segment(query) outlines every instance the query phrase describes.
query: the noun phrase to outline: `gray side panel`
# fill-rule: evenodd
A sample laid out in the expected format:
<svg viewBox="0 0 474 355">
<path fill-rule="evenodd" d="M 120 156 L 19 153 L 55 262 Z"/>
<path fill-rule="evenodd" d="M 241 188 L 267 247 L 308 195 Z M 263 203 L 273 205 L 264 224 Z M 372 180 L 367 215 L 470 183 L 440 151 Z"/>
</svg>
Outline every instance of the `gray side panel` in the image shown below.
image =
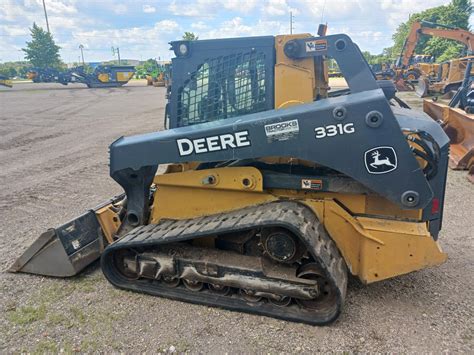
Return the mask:
<svg viewBox="0 0 474 355">
<path fill-rule="evenodd" d="M 377 89 L 357 94 L 328 99 L 283 110 L 277 110 L 244 116 L 237 118 L 138 136 L 121 138 L 111 145 L 111 175 L 129 168 L 137 171 L 143 167 L 175 162 L 196 161 L 206 162 L 256 158 L 272 156 L 293 157 L 311 161 L 333 169 L 352 177 L 374 191 L 400 205 L 402 200 L 402 195 L 407 191 L 413 191 L 419 194 L 419 204 L 413 207 L 418 208 L 426 206 L 432 196 L 432 191 L 408 146 L 392 111 L 381 89 Z M 205 137 L 218 136 L 247 130 L 251 145 L 245 147 L 181 156 L 178 150 L 177 140 L 183 138 L 192 140 Z M 398 165 L 396 169 L 386 174 L 371 174 L 365 169 L 364 156 L 365 152 L 380 146 L 392 146 L 397 153 Z M 271 141 L 267 139 L 264 126 L 268 124 L 298 119 L 299 132 L 290 139 L 282 141 Z M 351 134 L 341 134 L 321 139 L 315 139 L 315 128 L 333 125 L 339 123 L 353 123 L 355 132 Z M 377 128 L 370 127 L 365 121 L 366 115 L 372 111 L 378 111 L 383 117 L 383 123 Z M 336 120 L 333 115 L 333 110 L 337 107 L 344 107 L 347 113 L 343 121 Z"/>
</svg>

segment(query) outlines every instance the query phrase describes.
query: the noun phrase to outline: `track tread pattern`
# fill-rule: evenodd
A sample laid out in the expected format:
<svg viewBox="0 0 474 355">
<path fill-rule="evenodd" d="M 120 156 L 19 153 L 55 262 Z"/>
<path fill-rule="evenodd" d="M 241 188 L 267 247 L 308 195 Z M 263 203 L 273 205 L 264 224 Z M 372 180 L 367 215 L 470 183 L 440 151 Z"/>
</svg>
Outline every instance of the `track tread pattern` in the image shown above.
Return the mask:
<svg viewBox="0 0 474 355">
<path fill-rule="evenodd" d="M 272 316 L 293 321 L 298 321 L 318 325 L 330 323 L 336 319 L 340 313 L 346 293 L 347 283 L 347 267 L 334 242 L 329 236 L 310 208 L 301 203 L 290 201 L 267 203 L 246 208 L 239 210 L 186 220 L 167 220 L 155 225 L 146 225 L 135 228 L 115 243 L 106 248 L 101 260 L 102 268 L 109 281 L 118 287 L 144 292 L 156 295 L 209 305 L 215 305 L 227 308 Z M 333 314 L 321 319 L 313 319 L 308 312 L 287 314 L 279 309 L 274 309 L 267 307 L 246 306 L 235 301 L 230 304 L 226 301 L 219 301 L 219 297 L 214 295 L 213 299 L 201 300 L 176 294 L 167 290 L 154 290 L 129 280 L 119 280 L 111 256 L 118 250 L 144 248 L 182 241 L 206 236 L 247 230 L 252 228 L 280 226 L 289 229 L 301 238 L 306 244 L 314 258 L 320 265 L 327 278 L 336 286 L 339 296 L 337 311 Z"/>
</svg>

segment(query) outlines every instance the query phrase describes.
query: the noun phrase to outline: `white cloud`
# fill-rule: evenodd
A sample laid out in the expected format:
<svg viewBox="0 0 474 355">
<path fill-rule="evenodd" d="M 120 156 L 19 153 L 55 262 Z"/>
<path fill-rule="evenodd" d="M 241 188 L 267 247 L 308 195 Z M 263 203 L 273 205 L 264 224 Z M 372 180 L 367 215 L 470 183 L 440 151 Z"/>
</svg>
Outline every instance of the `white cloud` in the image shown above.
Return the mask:
<svg viewBox="0 0 474 355">
<path fill-rule="evenodd" d="M 263 13 L 272 16 L 279 16 L 288 15 L 290 12 L 290 8 L 288 5 L 286 0 L 268 0 L 263 6 L 263 10 L 262 8 Z"/>
<path fill-rule="evenodd" d="M 123 15 L 127 13 L 128 11 L 128 9 L 126 5 L 122 4 L 118 4 L 113 7 L 113 12 L 118 15 Z"/>
<path fill-rule="evenodd" d="M 176 16 L 199 17 L 206 17 L 213 18 L 219 11 L 226 10 L 238 13 L 247 14 L 255 8 L 259 1 L 257 0 L 197 0 L 193 1 L 187 0 L 172 0 L 168 8 L 171 13 Z"/>
<path fill-rule="evenodd" d="M 146 4 L 144 5 L 143 6 L 143 12 L 146 13 L 154 13 L 156 12 L 156 8 L 153 6 Z"/>
<path fill-rule="evenodd" d="M 49 13 L 61 15 L 68 15 L 75 14 L 78 12 L 76 6 L 76 1 L 74 0 L 49 0 L 46 2 L 48 14 Z M 36 0 L 36 3 L 41 6 L 42 6 L 42 1 L 40 0 Z"/>
<path fill-rule="evenodd" d="M 201 17 L 205 17 L 207 16 L 212 17 L 217 10 L 216 1 L 212 0 L 198 0 L 194 2 L 173 0 L 168 7 L 168 9 L 173 15 L 178 16 Z"/>
<path fill-rule="evenodd" d="M 153 57 L 170 58 L 171 54 L 168 50 L 169 47 L 167 43 L 170 39 L 178 38 L 181 34 L 182 30 L 178 23 L 172 20 L 163 20 L 155 23 L 152 27 L 136 27 L 120 29 L 114 29 L 73 32 L 73 41 L 69 41 L 73 44 L 63 48 L 72 51 L 77 51 L 76 43 L 82 43 L 88 51 L 88 56 L 92 58 L 106 58 L 111 59 L 110 46 L 120 46 L 121 58 L 137 58 L 137 55 L 141 56 L 141 59 Z M 108 47 L 104 47 L 104 41 L 106 41 Z"/>
<path fill-rule="evenodd" d="M 255 23 L 245 24 L 243 18 L 239 17 L 235 17 L 227 21 L 223 21 L 219 26 L 199 34 L 201 39 L 224 38 L 236 37 L 265 35 L 283 33 L 287 33 L 287 23 L 278 21 L 269 21 L 259 20 Z"/>
<path fill-rule="evenodd" d="M 237 12 L 244 13 L 248 13 L 253 10 L 256 6 L 258 2 L 258 0 L 224 0 L 220 2 L 222 3 L 222 4 L 225 9 Z"/>
<path fill-rule="evenodd" d="M 198 30 L 205 30 L 209 29 L 209 26 L 205 23 L 203 21 L 199 21 L 191 24 L 191 28 Z"/>
</svg>

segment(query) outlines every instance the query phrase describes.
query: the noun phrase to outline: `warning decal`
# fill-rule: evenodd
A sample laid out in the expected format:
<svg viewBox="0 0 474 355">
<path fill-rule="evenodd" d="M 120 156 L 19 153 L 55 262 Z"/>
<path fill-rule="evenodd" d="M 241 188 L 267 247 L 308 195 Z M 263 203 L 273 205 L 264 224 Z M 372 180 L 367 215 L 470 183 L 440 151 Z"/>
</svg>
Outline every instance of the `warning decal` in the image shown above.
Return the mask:
<svg viewBox="0 0 474 355">
<path fill-rule="evenodd" d="M 313 190 L 322 190 L 323 184 L 322 185 L 322 180 L 318 179 L 302 179 L 301 182 L 301 187 L 302 189 Z"/>
</svg>

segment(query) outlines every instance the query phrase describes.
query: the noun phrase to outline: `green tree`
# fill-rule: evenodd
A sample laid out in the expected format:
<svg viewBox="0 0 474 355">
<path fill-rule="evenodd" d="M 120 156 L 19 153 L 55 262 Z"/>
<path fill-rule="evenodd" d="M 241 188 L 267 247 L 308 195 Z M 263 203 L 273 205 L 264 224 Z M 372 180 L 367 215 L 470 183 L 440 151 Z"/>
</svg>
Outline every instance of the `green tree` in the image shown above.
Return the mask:
<svg viewBox="0 0 474 355">
<path fill-rule="evenodd" d="M 59 54 L 60 47 L 56 45 L 51 34 L 40 27 L 33 23 L 33 27 L 30 29 L 32 38 L 31 42 L 26 42 L 26 48 L 22 49 L 25 53 L 25 59 L 29 60 L 33 66 L 41 68 L 48 67 L 59 68 L 62 64 Z"/>
<path fill-rule="evenodd" d="M 411 28 L 413 22 L 422 20 L 464 29 L 469 30 L 469 18 L 473 10 L 471 0 L 453 0 L 448 5 L 444 5 L 428 9 L 419 13 L 413 14 L 407 22 L 400 24 L 393 36 L 394 45 L 391 49 L 392 55 L 398 56 L 401 52 L 405 41 Z M 437 37 L 425 36 L 420 37 L 415 50 L 415 54 L 426 54 L 435 56 L 438 62 L 462 55 L 463 46 L 454 41 Z"/>
<path fill-rule="evenodd" d="M 182 35 L 183 40 L 190 40 L 190 41 L 194 40 L 198 40 L 199 37 L 195 34 L 192 32 L 185 32 L 183 36 Z"/>
</svg>

